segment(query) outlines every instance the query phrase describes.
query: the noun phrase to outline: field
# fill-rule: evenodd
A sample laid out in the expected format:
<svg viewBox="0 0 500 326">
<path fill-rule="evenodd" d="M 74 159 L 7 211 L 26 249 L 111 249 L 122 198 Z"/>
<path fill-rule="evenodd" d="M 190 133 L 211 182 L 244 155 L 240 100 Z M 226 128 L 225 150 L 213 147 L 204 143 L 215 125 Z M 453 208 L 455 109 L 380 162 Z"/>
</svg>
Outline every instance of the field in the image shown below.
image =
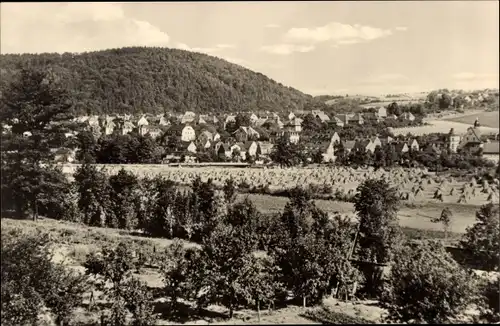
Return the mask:
<svg viewBox="0 0 500 326">
<path fill-rule="evenodd" d="M 471 127 L 474 121 L 472 121 L 472 124 L 468 124 L 460 122 L 444 120 L 427 120 L 428 125 L 419 126 L 415 127 L 401 128 L 397 128 L 391 129 L 395 135 L 405 135 L 409 133 L 416 136 L 433 133 L 448 133 L 452 127 L 456 132 L 461 134 L 466 133 L 468 128 Z M 481 129 L 484 134 L 494 134 L 499 132 L 499 127 L 489 127 L 484 123 L 480 120 L 482 125 Z M 462 118 L 455 118 L 457 119 L 463 119 Z M 498 120 L 497 123 L 498 126 Z"/>
<path fill-rule="evenodd" d="M 478 114 L 474 114 L 458 117 L 446 118 L 445 120 L 471 125 L 472 125 L 477 118 L 482 126 L 486 127 L 495 128 L 499 129 L 499 120 L 500 118 L 499 111 L 492 111 L 490 112 L 482 112 Z"/>
<path fill-rule="evenodd" d="M 272 192 L 290 188 L 300 185 L 304 186 L 312 184 L 318 186 L 324 185 L 331 186 L 333 194 L 340 191 L 347 195 L 354 195 L 357 187 L 368 178 L 384 178 L 391 184 L 397 187 L 403 201 L 408 204 L 420 204 L 435 203 L 454 204 L 458 203 L 479 206 L 489 201 L 498 202 L 499 188 L 498 180 L 493 184 L 478 184 L 472 178 L 467 180 L 458 180 L 441 176 L 437 176 L 420 169 L 406 169 L 400 168 L 387 171 L 369 169 L 356 169 L 341 167 L 293 168 L 276 168 L 263 169 L 243 168 L 201 167 L 174 167 L 162 165 L 105 165 L 106 172 L 115 175 L 122 167 L 141 177 L 159 175 L 183 185 L 191 184 L 192 180 L 198 175 L 204 181 L 211 177 L 216 186 L 222 186 L 227 178 L 232 178 L 238 183 L 244 183 L 256 187 L 266 187 Z M 67 165 L 62 168 L 64 172 L 70 175 L 76 170 L 77 165 Z"/>
</svg>

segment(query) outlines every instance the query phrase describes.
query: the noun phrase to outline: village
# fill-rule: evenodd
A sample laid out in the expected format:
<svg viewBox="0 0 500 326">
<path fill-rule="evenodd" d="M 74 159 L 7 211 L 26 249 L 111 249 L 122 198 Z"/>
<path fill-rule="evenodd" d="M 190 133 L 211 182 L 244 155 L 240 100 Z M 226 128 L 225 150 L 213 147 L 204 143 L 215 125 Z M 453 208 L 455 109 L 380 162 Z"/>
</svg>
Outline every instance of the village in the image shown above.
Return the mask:
<svg viewBox="0 0 500 326">
<path fill-rule="evenodd" d="M 83 125 L 85 131 L 92 133 L 96 140 L 101 137 L 134 134 L 149 137 L 166 148 L 161 163 L 198 163 L 197 153 L 208 153 L 212 162 L 248 162 L 260 164 L 270 162 L 269 155 L 278 141 L 283 140 L 291 144 L 302 144 L 310 152 L 319 151 L 323 157 L 318 163 L 334 163 L 337 157 L 336 153 L 341 146 L 345 155 L 354 151 L 374 154 L 377 147 L 382 147 L 388 144 L 392 145 L 397 154 L 401 155 L 410 151 L 424 151 L 438 156 L 444 148 L 451 153 L 464 152 L 497 160 L 499 152 L 499 133 L 483 133 L 479 121 L 470 126 L 465 134 L 460 134 L 451 129 L 443 141 L 421 144 L 413 134 L 411 124 L 406 135 L 398 137 L 391 135 L 392 127 L 385 128 L 383 123 L 387 121 L 403 121 L 410 124 L 415 121 L 415 116 L 410 112 L 404 112 L 399 117 L 393 114 L 388 115 L 385 107 L 379 107 L 372 112 L 335 115 L 331 117 L 321 110 L 314 110 L 307 112 L 283 114 L 271 113 L 264 115 L 250 112 L 221 116 L 197 114 L 191 110 L 179 115 L 158 115 L 146 114 L 135 117 L 131 115 L 80 116 L 74 120 Z M 354 138 L 342 138 L 338 135 L 343 128 L 364 126 L 371 125 L 382 131 L 384 135 L 367 136 L 360 133 Z M 56 163 L 76 163 L 76 153 L 79 147 L 53 149 L 56 155 Z M 314 130 L 309 132 L 313 137 L 303 137 L 305 131 L 303 127 L 304 119 L 313 118 L 324 126 L 321 140 L 317 141 Z M 69 132 L 66 137 L 75 137 L 79 132 Z M 415 123 L 412 127 L 417 128 L 419 124 Z"/>
</svg>

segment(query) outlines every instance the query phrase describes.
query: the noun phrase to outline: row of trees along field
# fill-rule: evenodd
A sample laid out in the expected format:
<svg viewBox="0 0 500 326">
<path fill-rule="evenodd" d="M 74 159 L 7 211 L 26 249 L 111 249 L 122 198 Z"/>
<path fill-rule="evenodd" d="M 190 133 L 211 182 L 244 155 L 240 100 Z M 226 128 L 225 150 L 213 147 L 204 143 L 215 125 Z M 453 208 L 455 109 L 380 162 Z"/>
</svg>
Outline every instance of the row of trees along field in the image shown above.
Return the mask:
<svg viewBox="0 0 500 326">
<path fill-rule="evenodd" d="M 317 305 L 328 294 L 344 298 L 356 284 L 361 285 L 357 295 L 377 298 L 389 311 L 388 320 L 439 323 L 454 319 L 473 301 L 483 308 L 481 317 L 489 321 L 498 320 L 498 302 L 493 301 L 498 294 L 498 283 L 483 284 L 469 271 L 460 265 L 438 244 L 425 244 L 406 241 L 397 223 L 398 200 L 395 191 L 384 180 L 367 180 L 359 188 L 355 200 L 355 207 L 359 222 L 358 226 L 338 216 L 332 218 L 315 206 L 308 192 L 298 187 L 290 193 L 290 200 L 281 214 L 265 216 L 249 201 L 237 201 L 235 185 L 228 181 L 221 194 L 217 192 L 210 181 L 195 180 L 189 191 L 179 192 L 169 180 L 160 178 L 140 180 L 124 170 L 111 177 L 87 164 L 79 169 L 71 183 L 51 162 L 47 144 L 58 134 L 64 131 L 70 106 L 54 82 L 42 72 L 24 70 L 19 84 L 14 83 L 10 93 L 2 98 L 2 120 L 12 125 L 13 136 L 2 141 L 2 215 L 33 216 L 35 221 L 38 215 L 93 225 L 129 229 L 141 229 L 152 236 L 187 239 L 198 243 L 199 247 L 186 249 L 177 242 L 164 253 L 157 253 L 153 250 L 137 254 L 125 243 L 113 248 L 103 248 L 101 255 L 91 254 L 84 265 L 87 275 L 74 274 L 50 258 L 50 238 L 38 234 L 30 238 L 20 232 L 2 231 L 1 318 L 4 325 L 37 324 L 40 313 L 49 311 L 60 325 L 70 325 L 75 308 L 82 306 L 84 295 L 91 289 L 106 289 L 103 296 L 113 305 L 102 313 L 101 325 L 133 324 L 150 325 L 155 317 L 151 290 L 132 275 L 132 271 L 148 262 L 161 270 L 166 279 L 161 296 L 170 298 L 172 315 L 180 310 L 180 298 L 200 308 L 217 303 L 228 308 L 230 317 L 240 307 L 259 309 L 263 306 L 279 306 L 285 302 L 288 292 L 305 306 Z M 476 224 L 467 230 L 462 246 L 470 250 L 476 259 L 486 263 L 486 268 L 498 270 L 500 228 L 498 220 L 498 208 L 490 204 L 478 211 Z M 392 267 L 386 278 L 381 277 L 383 263 Z M 21 135 L 30 129 L 35 137 L 25 138 Z M 60 118 L 57 128 L 47 122 Z"/>
</svg>

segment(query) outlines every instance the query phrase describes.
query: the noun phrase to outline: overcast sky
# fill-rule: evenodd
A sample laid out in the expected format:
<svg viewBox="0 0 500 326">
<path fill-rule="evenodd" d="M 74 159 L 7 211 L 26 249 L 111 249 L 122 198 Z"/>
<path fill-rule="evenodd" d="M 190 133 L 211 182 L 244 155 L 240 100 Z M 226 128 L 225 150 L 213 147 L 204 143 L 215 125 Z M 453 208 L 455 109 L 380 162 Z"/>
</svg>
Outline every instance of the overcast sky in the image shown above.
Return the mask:
<svg viewBox="0 0 500 326">
<path fill-rule="evenodd" d="M 458 89 L 499 88 L 499 1 L 418 1 L 412 2 L 392 1 L 388 2 L 287 2 L 137 3 L 1 3 L 0 53 L 81 52 L 128 46 L 160 46 L 180 48 L 214 55 L 262 73 L 280 82 L 310 94 L 372 94 L 425 91 L 438 88 Z"/>
</svg>

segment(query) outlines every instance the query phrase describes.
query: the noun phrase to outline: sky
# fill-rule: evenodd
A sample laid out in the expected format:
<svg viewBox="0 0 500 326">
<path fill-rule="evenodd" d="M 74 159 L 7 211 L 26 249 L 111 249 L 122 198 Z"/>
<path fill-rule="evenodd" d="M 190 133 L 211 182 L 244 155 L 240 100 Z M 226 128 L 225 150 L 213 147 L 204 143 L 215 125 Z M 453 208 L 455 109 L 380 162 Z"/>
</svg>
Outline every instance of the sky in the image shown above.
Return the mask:
<svg viewBox="0 0 500 326">
<path fill-rule="evenodd" d="M 442 88 L 455 89 L 499 88 L 499 1 L 433 1 L 341 2 L 284 2 L 242 2 L 100 3 L 0 3 L 0 53 L 84 52 L 127 46 L 155 46 L 184 49 L 213 55 L 262 73 L 277 81 L 312 95 L 329 94 L 357 94 L 370 95 L 419 92 Z"/>
</svg>

